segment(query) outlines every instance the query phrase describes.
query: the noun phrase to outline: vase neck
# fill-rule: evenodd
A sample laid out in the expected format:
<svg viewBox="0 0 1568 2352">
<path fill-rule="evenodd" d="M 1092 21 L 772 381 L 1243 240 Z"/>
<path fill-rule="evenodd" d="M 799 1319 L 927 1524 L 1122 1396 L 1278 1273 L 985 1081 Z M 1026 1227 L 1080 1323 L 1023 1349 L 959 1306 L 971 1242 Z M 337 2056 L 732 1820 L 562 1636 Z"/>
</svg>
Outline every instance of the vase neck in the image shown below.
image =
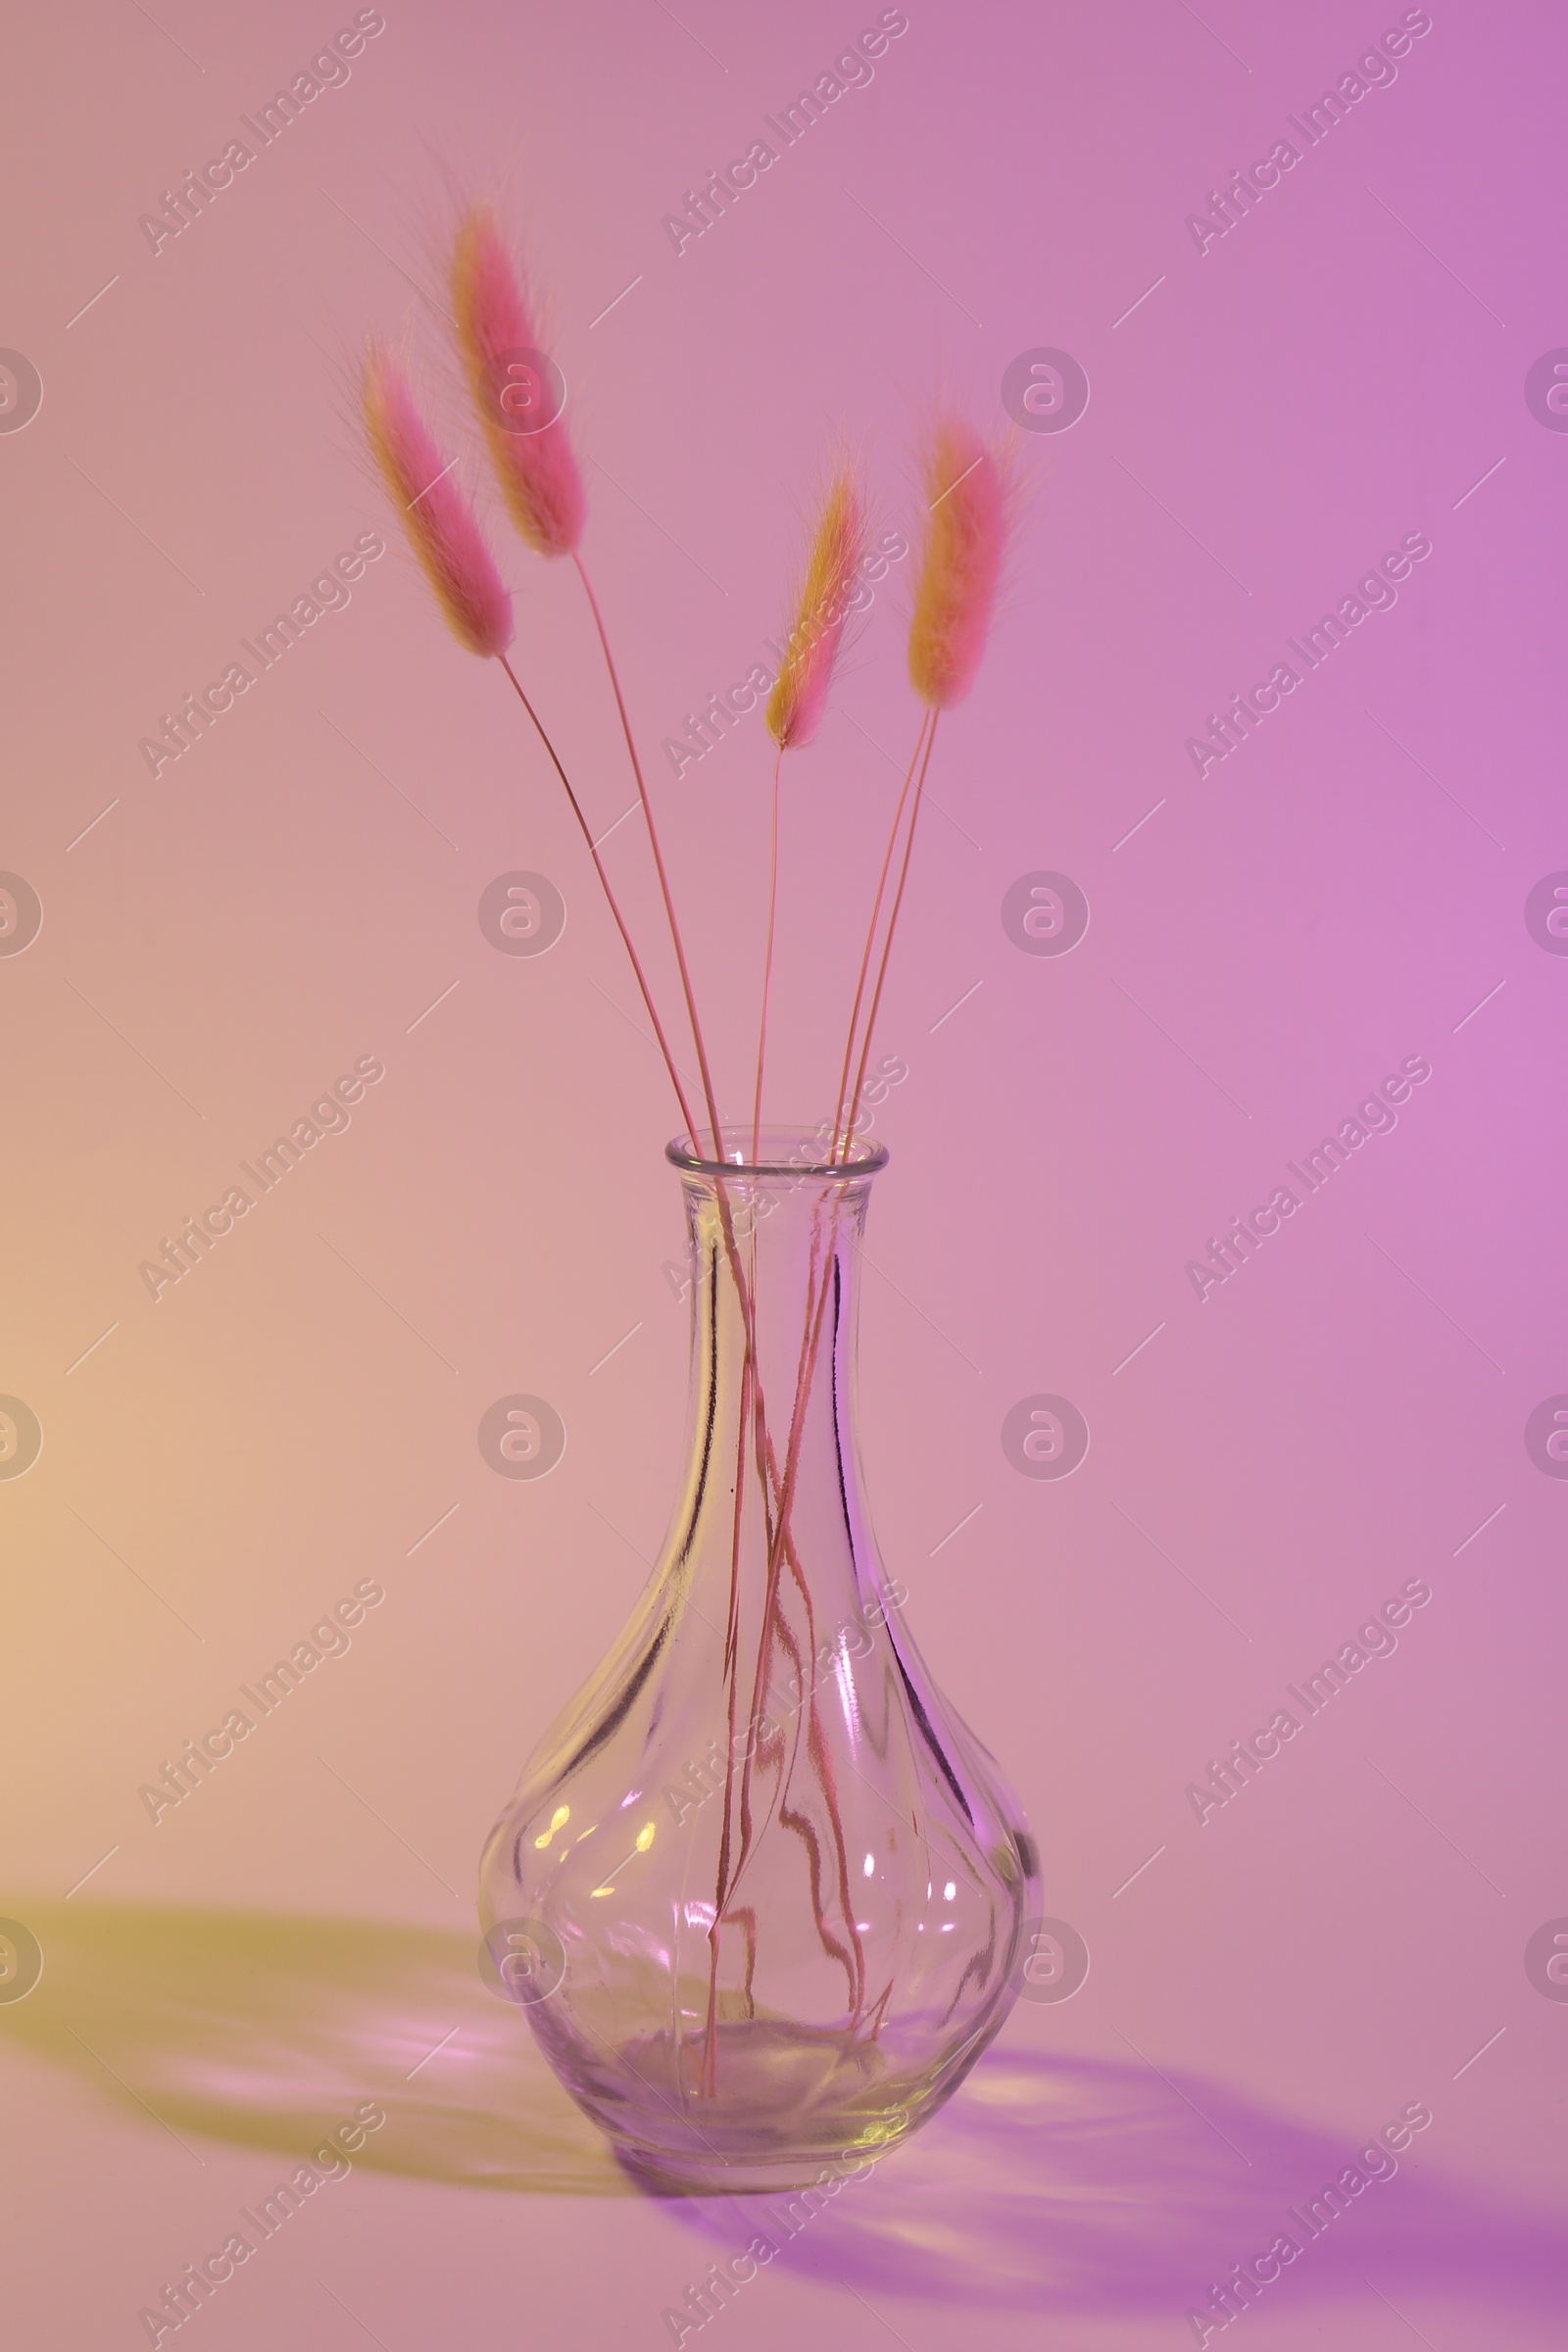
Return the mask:
<svg viewBox="0 0 1568 2352">
<path fill-rule="evenodd" d="M 682 1171 L 691 1256 L 692 1339 L 689 1474 L 671 1565 L 700 1578 L 754 1585 L 787 1565 L 792 1579 L 808 1581 L 825 1605 L 853 1607 L 873 1563 L 861 1497 L 856 1428 L 858 1260 L 873 1172 L 862 1167 L 791 1169 L 776 1165 Z"/>
</svg>

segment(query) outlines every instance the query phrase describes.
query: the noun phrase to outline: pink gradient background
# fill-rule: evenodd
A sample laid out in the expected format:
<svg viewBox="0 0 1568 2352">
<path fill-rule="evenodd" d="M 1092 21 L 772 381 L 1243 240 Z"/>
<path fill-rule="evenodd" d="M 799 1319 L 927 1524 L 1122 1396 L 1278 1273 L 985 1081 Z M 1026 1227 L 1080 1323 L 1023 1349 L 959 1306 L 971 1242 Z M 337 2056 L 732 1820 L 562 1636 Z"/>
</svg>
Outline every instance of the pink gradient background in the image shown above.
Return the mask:
<svg viewBox="0 0 1568 2352">
<path fill-rule="evenodd" d="M 1117 9 L 911 7 L 870 87 L 856 91 L 679 259 L 660 228 L 685 188 L 728 160 L 877 9 L 682 1 L 523 11 L 388 1 L 386 31 L 196 225 L 154 258 L 136 228 L 163 189 L 231 136 L 353 12 L 183 1 L 36 14 L 13 28 L 1 342 L 41 371 L 44 402 L 26 431 L 0 438 L 7 568 L 0 867 L 24 874 L 45 925 L 23 956 L 1 960 L 7 1209 L 0 1385 L 40 1416 L 44 1450 L 24 1479 L 0 1485 L 2 1913 L 37 1922 L 46 1975 L 0 2013 L 6 2239 L 0 2310 L 20 2342 L 109 2345 L 358 2099 L 389 2116 L 351 2178 L 314 2203 L 200 2315 L 210 2348 L 669 2340 L 660 2313 L 756 2225 L 628 2194 L 471 1967 L 476 1853 L 541 1726 L 608 1645 L 671 1501 L 685 1394 L 685 1315 L 661 1263 L 679 1250 L 675 1120 L 569 818 L 499 675 L 449 643 L 401 550 L 154 783 L 136 752 L 159 714 L 228 662 L 357 533 L 387 525 L 349 416 L 361 337 L 439 325 L 409 279 L 431 285 L 447 172 L 504 176 L 553 294 L 592 506 L 588 544 L 646 752 L 730 1108 L 743 1101 L 759 963 L 767 775 L 759 719 L 676 783 L 658 742 L 777 632 L 813 471 L 840 422 L 867 447 L 890 520 L 911 528 L 910 419 L 940 383 L 987 425 L 1007 362 L 1060 346 L 1087 369 L 1093 396 L 1069 433 L 1027 438 L 1030 505 L 1007 603 L 973 701 L 945 727 L 881 1039 L 907 1062 L 873 1204 L 863 1298 L 863 1436 L 882 1544 L 943 1686 L 1004 1763 L 1044 1854 L 1047 1904 L 1094 1953 L 1070 2004 L 1023 2006 L 946 2117 L 790 2248 L 714 2323 L 732 2345 L 1148 2347 L 1194 2341 L 1182 2314 L 1408 2100 L 1435 2124 L 1244 2323 L 1254 2347 L 1561 2342 L 1564 2008 L 1526 1981 L 1526 1937 L 1568 1903 L 1562 1841 L 1562 1522 L 1568 1499 L 1525 1455 L 1527 1413 L 1568 1382 L 1560 1252 L 1562 989 L 1522 904 L 1562 865 L 1563 441 L 1527 410 L 1523 379 L 1565 340 L 1561 12 L 1441 3 L 1390 86 L 1200 258 L 1183 227 L 1402 11 L 1135 0 Z M 819 1116 L 894 773 L 912 734 L 897 572 L 875 606 L 813 749 L 790 775 L 774 1102 Z M 504 543 L 522 666 L 607 826 L 632 796 L 571 577 Z M 1391 1134 L 1200 1305 L 1182 1265 L 1405 1055 L 1434 1065 Z M 1399 1641 L 1227 1811 L 1199 1827 L 1182 1791 L 1407 1578 L 1435 1597 Z M 358 1578 L 387 1601 L 285 1713 L 155 1829 L 135 1795 Z M 1376 616 L 1203 781 L 1182 746 L 1406 531 L 1435 551 Z M 156 1307 L 136 1275 L 356 1055 L 387 1076 L 333 1138 Z M 538 1485 L 495 1477 L 475 1445 L 482 1411 L 510 1391 L 547 1396 L 569 1432 L 561 1469 Z M 1025 1482 L 998 1442 L 1020 1396 L 1059 1391 L 1086 1414 L 1088 1461 L 1064 1484 Z M 1088 893 L 1087 937 L 1061 959 L 1026 957 L 1000 921 L 1020 873 L 1061 868 Z M 498 956 L 474 907 L 514 867 L 542 870 L 566 897 L 562 942 L 545 957 Z M 241 1952 L 298 1948 L 282 2005 L 209 1978 L 181 1913 L 228 1914 Z M 635 825 L 607 849 L 648 937 L 654 906 Z M 114 1963 L 114 1905 L 147 1905 L 143 1976 Z"/>
</svg>

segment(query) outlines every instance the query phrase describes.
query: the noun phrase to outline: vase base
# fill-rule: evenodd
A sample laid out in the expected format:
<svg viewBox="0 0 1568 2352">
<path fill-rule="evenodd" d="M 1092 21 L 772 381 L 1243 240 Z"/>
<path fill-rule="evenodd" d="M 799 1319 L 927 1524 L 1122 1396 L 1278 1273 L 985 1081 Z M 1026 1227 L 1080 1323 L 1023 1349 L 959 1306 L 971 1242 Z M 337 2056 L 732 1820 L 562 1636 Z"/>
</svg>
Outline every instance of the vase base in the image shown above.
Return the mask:
<svg viewBox="0 0 1568 2352">
<path fill-rule="evenodd" d="M 698 2160 L 618 2146 L 613 2150 L 620 2166 L 643 2192 L 660 2196 L 717 2196 L 786 2194 L 815 2191 L 819 2200 L 834 2196 L 849 2182 L 866 2177 L 897 2141 L 873 2149 L 839 2151 L 826 2155 L 739 2159 L 729 2162 L 708 2156 Z"/>
<path fill-rule="evenodd" d="M 548 2030 L 553 2021 L 536 2012 L 531 2020 L 558 2074 L 608 2136 L 623 2169 L 654 2193 L 687 2195 L 784 2192 L 827 2185 L 827 2194 L 899 2143 L 931 2108 L 935 2086 L 913 2067 L 890 2064 L 887 2046 L 837 2031 L 806 2028 L 760 2016 L 723 2022 L 716 2029 L 710 2092 L 701 2090 L 704 2061 L 701 2034 L 642 2035 L 617 2051 L 620 2095 L 610 2099 L 603 2058 L 590 2070 L 563 2065 Z M 648 2095 L 640 2130 L 631 2129 L 623 2086 L 628 2081 Z"/>
</svg>

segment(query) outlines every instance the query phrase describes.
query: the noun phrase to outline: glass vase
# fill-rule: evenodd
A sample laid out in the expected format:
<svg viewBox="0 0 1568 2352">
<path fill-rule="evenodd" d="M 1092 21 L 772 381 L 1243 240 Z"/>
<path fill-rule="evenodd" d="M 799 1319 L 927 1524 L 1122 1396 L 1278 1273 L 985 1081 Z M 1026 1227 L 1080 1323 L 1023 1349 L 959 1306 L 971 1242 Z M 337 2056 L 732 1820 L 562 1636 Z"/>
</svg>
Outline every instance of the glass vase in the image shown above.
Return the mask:
<svg viewBox="0 0 1568 2352">
<path fill-rule="evenodd" d="M 829 2165 L 893 2146 L 950 2096 L 1007 2016 L 1036 1891 L 1034 1851 L 1020 1808 L 991 1759 L 938 1690 L 907 1630 L 905 1588 L 884 1573 L 863 1496 L 855 1402 L 858 1256 L 872 1183 L 888 1155 L 862 1139 L 838 1165 L 820 1138 L 767 1133 L 754 1156 L 750 1130 L 724 1130 L 717 1158 L 669 1146 L 684 1196 L 691 1260 L 691 1387 L 685 1469 L 661 1561 L 611 1654 L 541 1742 L 487 1842 L 479 1879 L 487 1975 L 520 2008 L 563 2084 L 644 2180 L 665 2189 L 712 2192 L 798 2186 Z"/>
</svg>

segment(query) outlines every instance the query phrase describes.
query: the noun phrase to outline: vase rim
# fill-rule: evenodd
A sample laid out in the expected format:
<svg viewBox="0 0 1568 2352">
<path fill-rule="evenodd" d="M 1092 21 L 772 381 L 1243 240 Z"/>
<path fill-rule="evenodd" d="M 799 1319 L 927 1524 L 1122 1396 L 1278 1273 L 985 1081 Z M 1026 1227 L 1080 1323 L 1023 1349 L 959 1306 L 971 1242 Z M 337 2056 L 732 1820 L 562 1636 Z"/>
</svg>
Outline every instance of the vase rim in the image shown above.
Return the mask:
<svg viewBox="0 0 1568 2352">
<path fill-rule="evenodd" d="M 718 1153 L 712 1152 L 712 1130 L 699 1129 L 695 1138 L 683 1133 L 666 1144 L 665 1156 L 681 1173 L 708 1178 L 812 1178 L 864 1179 L 886 1167 L 890 1156 L 886 1144 L 861 1137 L 852 1142 L 848 1158 L 831 1162 L 825 1155 L 828 1148 L 817 1130 L 771 1125 L 760 1129 L 757 1153 L 753 1156 L 751 1122 L 738 1122 L 718 1128 Z"/>
</svg>

